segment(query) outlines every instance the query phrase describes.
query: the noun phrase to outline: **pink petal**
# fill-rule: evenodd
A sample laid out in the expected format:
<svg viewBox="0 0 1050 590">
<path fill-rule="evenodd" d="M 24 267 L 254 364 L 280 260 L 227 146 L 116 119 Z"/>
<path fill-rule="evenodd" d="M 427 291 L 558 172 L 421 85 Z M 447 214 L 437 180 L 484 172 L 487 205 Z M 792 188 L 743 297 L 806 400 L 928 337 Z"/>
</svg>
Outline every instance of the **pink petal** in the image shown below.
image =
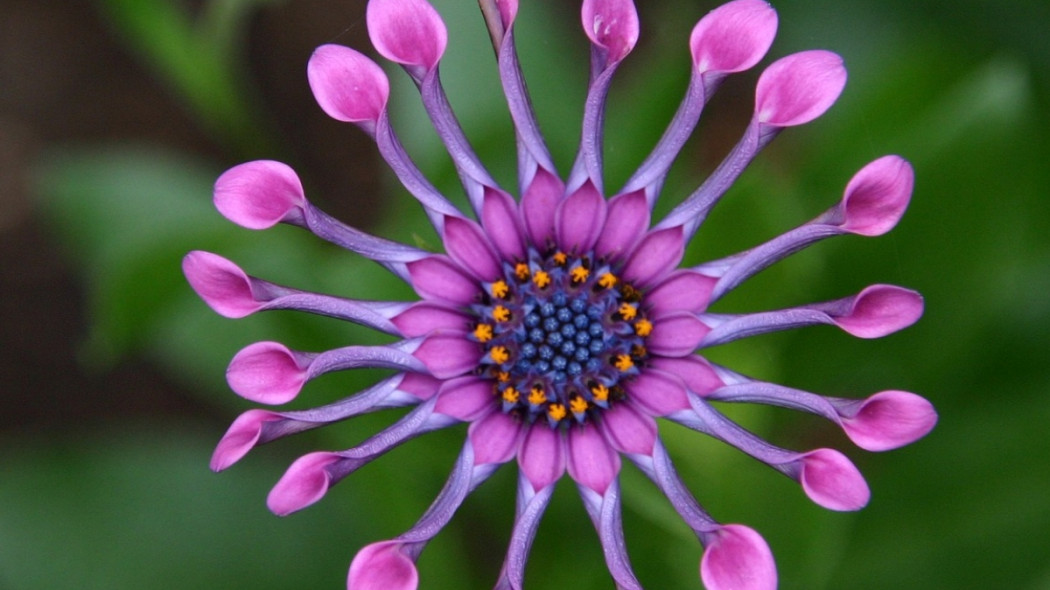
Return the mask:
<svg viewBox="0 0 1050 590">
<path fill-rule="evenodd" d="M 862 509 L 870 500 L 870 491 L 862 475 L 852 463 L 841 453 L 832 449 L 817 449 L 801 456 L 801 466 L 800 481 L 806 494 L 818 505 L 835 511 L 852 511 Z"/>
<path fill-rule="evenodd" d="M 449 302 L 455 304 L 473 304 L 482 292 L 480 286 L 476 280 L 469 276 L 457 265 L 447 258 L 439 255 L 434 255 L 411 262 L 406 265 L 414 288 L 419 295 L 425 298 Z"/>
<path fill-rule="evenodd" d="M 429 399 L 438 392 L 439 388 L 443 382 L 431 376 L 420 373 L 405 373 L 401 381 L 398 386 L 398 390 L 411 394 L 424 401 Z"/>
<path fill-rule="evenodd" d="M 426 335 L 436 330 L 453 330 L 459 332 L 467 332 L 470 328 L 470 317 L 455 308 L 440 304 L 425 301 L 414 304 L 390 320 L 403 335 L 409 338 Z"/>
<path fill-rule="evenodd" d="M 757 83 L 755 112 L 758 122 L 777 127 L 785 127 L 805 124 L 822 115 L 837 99 L 845 86 L 846 72 L 841 57 L 831 52 L 820 50 L 809 50 L 784 57 L 770 65 L 762 74 Z"/>
<path fill-rule="evenodd" d="M 287 347 L 275 342 L 264 341 L 252 344 L 244 348 L 236 354 L 228 366 L 226 375 L 229 386 L 236 393 L 247 399 L 260 403 L 273 405 L 287 403 L 296 397 L 307 378 L 306 366 L 301 366 L 299 360 Z"/>
<path fill-rule="evenodd" d="M 495 281 L 502 277 L 500 261 L 480 226 L 474 222 L 460 217 L 446 216 L 444 227 L 444 244 L 449 256 L 463 268 L 469 271 L 478 279 L 490 282 Z"/>
<path fill-rule="evenodd" d="M 425 364 L 431 375 L 439 379 L 447 379 L 461 375 L 476 368 L 482 356 L 482 352 L 479 345 L 475 342 L 468 340 L 465 335 L 435 333 L 425 338 L 413 355 Z"/>
<path fill-rule="evenodd" d="M 754 530 L 746 526 L 729 524 L 721 527 L 705 541 L 706 546 L 700 567 L 701 578 L 707 590 L 775 590 L 777 586 L 777 573 L 772 553 L 764 539 Z"/>
<path fill-rule="evenodd" d="M 619 403 L 612 408 L 603 412 L 600 427 L 608 442 L 614 448 L 623 453 L 638 454 L 651 456 L 657 435 L 657 429 L 656 422 L 649 416 L 634 409 L 630 403 Z"/>
<path fill-rule="evenodd" d="M 890 285 L 874 285 L 865 289 L 854 298 L 851 309 L 847 315 L 834 318 L 835 324 L 852 335 L 862 338 L 878 338 L 905 328 L 915 323 L 922 315 L 924 306 L 922 296 L 914 291 Z"/>
<path fill-rule="evenodd" d="M 581 429 L 571 428 L 568 433 L 568 444 L 567 467 L 570 476 L 578 483 L 602 495 L 617 476 L 620 468 L 620 457 L 606 441 L 597 428 L 585 427 Z"/>
<path fill-rule="evenodd" d="M 538 491 L 552 484 L 560 478 L 565 470 L 565 455 L 563 451 L 562 436 L 558 431 L 552 429 L 545 423 L 538 421 L 527 429 L 518 451 L 518 459 L 519 467 L 532 486 L 534 491 Z"/>
<path fill-rule="evenodd" d="M 387 541 L 371 544 L 361 549 L 351 562 L 347 582 L 347 590 L 416 590 L 418 586 L 418 573 L 413 560 L 400 551 L 402 544 L 396 541 Z"/>
<path fill-rule="evenodd" d="M 319 105 L 332 118 L 346 122 L 376 122 L 386 108 L 389 92 L 389 81 L 381 68 L 366 56 L 350 48 L 332 44 L 319 46 L 310 58 L 307 71 L 309 84 Z"/>
<path fill-rule="evenodd" d="M 624 279 L 640 287 L 646 287 L 652 282 L 663 278 L 678 265 L 684 254 L 685 240 L 682 225 L 650 232 L 633 251 L 626 263 L 622 272 Z"/>
<path fill-rule="evenodd" d="M 653 353 L 657 355 L 675 357 L 683 356 L 693 352 L 710 329 L 694 315 L 683 312 L 679 312 L 666 315 L 653 322 L 653 331 L 646 340 L 646 347 Z"/>
<path fill-rule="evenodd" d="M 474 449 L 474 465 L 480 465 L 492 463 L 503 463 L 511 459 L 517 450 L 517 445 L 522 428 L 521 424 L 513 418 L 501 412 L 492 412 L 486 417 L 477 422 L 472 423 L 468 431 L 468 437 Z"/>
<path fill-rule="evenodd" d="M 249 277 L 234 263 L 220 256 L 205 251 L 192 251 L 183 258 L 182 267 L 185 276 L 193 289 L 214 311 L 228 318 L 241 318 L 256 312 L 263 306 L 253 298 Z"/>
<path fill-rule="evenodd" d="M 301 457 L 292 464 L 268 495 L 267 504 L 270 510 L 281 517 L 309 506 L 321 499 L 327 491 L 330 484 L 330 477 L 325 468 L 340 460 L 341 456 L 330 452 L 314 452 Z"/>
<path fill-rule="evenodd" d="M 492 410 L 495 406 L 492 382 L 487 380 L 471 377 L 468 377 L 445 382 L 435 406 L 435 411 L 465 421 L 473 421 Z"/>
<path fill-rule="evenodd" d="M 639 190 L 614 197 L 609 201 L 606 221 L 594 249 L 598 258 L 608 261 L 613 261 L 617 260 L 631 249 L 649 226 L 650 220 L 650 212 L 647 200 L 643 191 Z"/>
<path fill-rule="evenodd" d="M 884 234 L 893 228 L 902 216 L 909 203 L 914 184 L 914 173 L 910 164 L 898 156 L 891 155 L 880 158 L 870 163 L 860 170 L 848 183 L 842 203 L 846 220 L 841 226 L 849 232 L 866 236 L 876 236 Z"/>
<path fill-rule="evenodd" d="M 634 378 L 626 383 L 625 387 L 628 394 L 628 398 L 653 416 L 665 416 L 690 407 L 685 387 L 682 381 L 671 374 L 657 370 L 646 369 Z"/>
<path fill-rule="evenodd" d="M 655 318 L 677 311 L 684 311 L 692 313 L 699 313 L 705 311 L 709 303 L 712 291 L 718 279 L 690 270 L 680 270 L 672 273 L 646 292 L 643 299 L 643 305 L 647 308 L 650 315 Z"/>
<path fill-rule="evenodd" d="M 902 391 L 883 391 L 866 399 L 854 415 L 842 419 L 843 428 L 851 440 L 861 448 L 871 451 L 883 451 L 904 446 L 921 438 L 931 431 L 937 421 L 936 411 L 929 401 L 913 393 Z"/>
<path fill-rule="evenodd" d="M 481 213 L 481 223 L 485 233 L 506 261 L 525 260 L 525 252 L 517 205 L 512 197 L 505 192 L 485 187 Z"/>
<path fill-rule="evenodd" d="M 534 245 L 542 250 L 546 248 L 553 243 L 555 230 L 555 216 L 558 205 L 563 196 L 564 186 L 559 178 L 540 167 L 531 182 L 524 191 L 521 201 L 521 214 L 528 235 Z"/>
<path fill-rule="evenodd" d="M 682 380 L 689 391 L 695 394 L 703 396 L 725 385 L 725 384 L 707 361 L 696 355 L 676 358 L 659 357 L 650 360 L 650 365 L 654 368 L 675 375 Z"/>
<path fill-rule="evenodd" d="M 289 166 L 275 161 L 261 160 L 244 163 L 229 169 L 218 178 L 214 186 L 213 201 L 219 212 L 230 221 L 249 229 L 266 229 L 282 221 L 290 213 L 303 207 L 306 203 L 303 189 L 299 178 Z"/>
<path fill-rule="evenodd" d="M 367 7 L 366 18 L 368 31 L 372 42 L 378 52 L 389 60 L 408 66 L 419 66 L 429 70 L 433 69 L 441 59 L 447 43 L 447 30 L 437 11 L 425 0 L 369 0 Z"/>
<path fill-rule="evenodd" d="M 245 412 L 235 419 L 216 447 L 211 459 L 210 468 L 216 472 L 224 470 L 243 458 L 255 445 L 258 441 L 264 422 L 277 421 L 283 419 L 280 415 L 269 411 L 258 409 L 253 409 Z"/>
<path fill-rule="evenodd" d="M 584 0 L 581 12 L 583 29 L 592 43 L 608 51 L 608 61 L 614 62 L 622 60 L 635 46 L 639 35 L 639 19 L 632 0 Z"/>
<path fill-rule="evenodd" d="M 557 230 L 558 245 L 565 253 L 583 253 L 592 249 L 604 225 L 607 209 L 605 200 L 589 180 L 575 192 L 560 203 L 557 209 L 555 219 Z"/>
<path fill-rule="evenodd" d="M 518 0 L 495 0 L 495 4 L 500 13 L 502 24 L 504 29 L 509 29 L 516 17 L 518 9 Z"/>
<path fill-rule="evenodd" d="M 690 37 L 690 47 L 694 64 L 699 73 L 712 72 L 733 73 L 751 68 L 766 54 L 774 38 L 777 28 L 777 15 L 770 5 L 762 0 L 734 0 L 714 9 L 697 23 Z"/>
</svg>

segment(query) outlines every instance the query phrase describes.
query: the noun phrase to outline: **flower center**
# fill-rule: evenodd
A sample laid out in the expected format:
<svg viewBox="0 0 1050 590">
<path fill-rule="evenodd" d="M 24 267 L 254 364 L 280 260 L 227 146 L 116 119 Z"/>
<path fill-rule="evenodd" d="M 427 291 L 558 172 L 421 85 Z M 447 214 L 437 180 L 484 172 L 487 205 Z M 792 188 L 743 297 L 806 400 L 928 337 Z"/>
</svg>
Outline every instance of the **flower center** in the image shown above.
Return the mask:
<svg viewBox="0 0 1050 590">
<path fill-rule="evenodd" d="M 542 416 L 554 427 L 574 420 L 582 424 L 597 413 L 625 397 L 624 382 L 638 373 L 638 365 L 647 358 L 645 339 L 653 328 L 639 307 L 641 293 L 623 281 L 608 264 L 593 269 L 590 256 L 571 256 L 558 251 L 544 257 L 532 250 L 528 262 L 504 263 L 504 278 L 486 286 L 489 297 L 473 307 L 478 319 L 472 335 L 486 350 L 479 372 L 493 380 L 493 387 L 503 411 L 531 422 Z"/>
</svg>

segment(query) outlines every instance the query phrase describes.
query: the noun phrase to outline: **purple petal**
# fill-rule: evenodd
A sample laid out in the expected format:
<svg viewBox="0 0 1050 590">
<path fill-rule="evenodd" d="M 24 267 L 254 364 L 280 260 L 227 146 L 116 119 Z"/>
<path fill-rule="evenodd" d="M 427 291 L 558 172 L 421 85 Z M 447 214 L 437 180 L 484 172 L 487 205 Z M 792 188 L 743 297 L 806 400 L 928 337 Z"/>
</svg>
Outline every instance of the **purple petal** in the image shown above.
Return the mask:
<svg viewBox="0 0 1050 590">
<path fill-rule="evenodd" d="M 578 484 L 579 493 L 588 513 L 598 532 L 607 567 L 617 586 L 617 590 L 642 590 L 641 585 L 633 573 L 627 553 L 622 526 L 622 521 L 619 482 L 614 479 L 604 493 L 600 494 L 589 488 Z"/>
<path fill-rule="evenodd" d="M 503 191 L 485 187 L 480 217 L 485 233 L 506 261 L 525 260 L 525 250 L 518 208 L 512 197 Z"/>
<path fill-rule="evenodd" d="M 682 380 L 670 371 L 655 370 L 647 368 L 625 384 L 629 399 L 640 406 L 653 416 L 665 416 L 690 407 L 685 387 Z M 657 358 L 652 361 L 676 360 L 680 359 L 669 359 Z"/>
<path fill-rule="evenodd" d="M 567 253 L 583 253 L 592 249 L 598 238 L 605 222 L 607 208 L 605 200 L 589 180 L 575 192 L 562 201 L 557 208 L 555 219 L 557 227 L 557 241 L 560 248 Z"/>
<path fill-rule="evenodd" d="M 777 27 L 777 15 L 769 4 L 761 0 L 734 0 L 714 9 L 698 22 L 690 35 L 690 47 L 694 65 L 699 73 L 712 72 L 732 73 L 749 69 L 762 59 L 774 39 Z"/>
<path fill-rule="evenodd" d="M 596 428 L 583 428 L 569 430 L 568 438 L 567 470 L 572 478 L 579 484 L 599 494 L 603 494 L 615 479 L 620 469 L 620 457 Z"/>
<path fill-rule="evenodd" d="M 301 457 L 292 464 L 268 495 L 267 504 L 270 510 L 279 516 L 284 516 L 313 504 L 322 498 L 330 487 L 331 479 L 326 467 L 341 460 L 340 455 L 329 452 L 314 452 Z"/>
<path fill-rule="evenodd" d="M 495 590 L 522 590 L 526 561 L 540 521 L 550 499 L 554 486 L 550 485 L 533 491 L 531 482 L 523 475 L 519 475 L 519 499 L 528 498 L 519 502 L 508 550 Z M 551 430 L 544 426 L 547 431 Z"/>
<path fill-rule="evenodd" d="M 823 114 L 837 99 L 845 86 L 847 74 L 840 56 L 824 50 L 809 50 L 790 55 L 776 61 L 763 72 L 757 83 L 755 114 L 758 123 L 776 127 L 788 127 L 807 123 Z"/>
<path fill-rule="evenodd" d="M 551 486 L 560 478 L 566 469 L 562 435 L 541 422 L 537 422 L 527 428 L 518 451 L 518 461 L 521 472 L 536 492 Z"/>
<path fill-rule="evenodd" d="M 446 216 L 444 227 L 444 243 L 449 256 L 463 268 L 469 271 L 478 279 L 489 282 L 496 281 L 502 277 L 500 261 L 481 227 L 474 222 L 460 217 Z"/>
<path fill-rule="evenodd" d="M 606 50 L 608 54 L 606 59 L 611 62 L 621 61 L 633 48 L 639 37 L 639 20 L 634 4 L 631 0 L 584 0 L 581 12 L 581 18 L 584 31 L 593 44 Z"/>
<path fill-rule="evenodd" d="M 680 270 L 673 273 L 646 292 L 643 302 L 652 317 L 659 317 L 669 313 L 681 311 L 693 313 L 699 313 L 705 310 L 710 300 L 710 295 L 718 279 L 690 270 Z"/>
<path fill-rule="evenodd" d="M 892 390 L 877 393 L 850 408 L 849 412 L 843 412 L 842 425 L 846 433 L 853 442 L 863 449 L 871 451 L 885 451 L 909 444 L 921 438 L 931 431 L 937 421 L 937 414 L 931 403 L 918 395 L 909 392 Z"/>
<path fill-rule="evenodd" d="M 835 323 L 841 328 L 852 335 L 862 338 L 878 338 L 895 332 L 914 324 L 923 314 L 923 299 L 917 292 L 890 285 L 874 285 L 865 289 L 852 300 L 847 313 L 835 318 Z"/>
<path fill-rule="evenodd" d="M 397 327 L 404 336 L 411 338 L 427 335 L 436 330 L 450 330 L 458 332 L 465 332 L 470 330 L 470 317 L 458 309 L 447 305 L 424 301 L 413 304 L 407 309 L 391 319 L 392 323 Z"/>
<path fill-rule="evenodd" d="M 218 444 L 211 458 L 210 467 L 213 471 L 218 472 L 224 470 L 242 458 L 257 444 L 263 427 L 263 423 L 281 420 L 281 415 L 274 412 L 257 409 L 251 409 L 240 415 L 231 425 Z"/>
<path fill-rule="evenodd" d="M 662 279 L 679 264 L 684 254 L 685 241 L 682 227 L 679 226 L 650 232 L 633 251 L 626 263 L 622 272 L 624 279 L 642 288 L 646 287 L 654 281 Z"/>
<path fill-rule="evenodd" d="M 435 9 L 426 0 L 369 0 L 366 13 L 367 27 L 371 40 L 377 51 L 387 59 L 406 66 L 416 66 L 430 71 L 437 65 L 442 56 L 447 44 L 447 29 Z"/>
<path fill-rule="evenodd" d="M 368 545 L 360 550 L 351 563 L 347 581 L 347 590 L 416 590 L 418 586 L 418 573 L 413 560 L 401 551 L 404 544 L 398 541 L 385 541 Z"/>
<path fill-rule="evenodd" d="M 710 330 L 708 326 L 694 315 L 684 312 L 677 312 L 664 315 L 654 322 L 652 332 L 646 341 L 647 348 L 656 355 L 671 357 L 680 357 L 691 353 L 696 350 Z"/>
<path fill-rule="evenodd" d="M 898 156 L 891 155 L 880 158 L 868 164 L 855 175 L 847 185 L 841 207 L 844 211 L 843 229 L 863 236 L 879 236 L 891 230 L 899 221 L 908 205 L 914 184 L 914 171 L 909 163 Z"/>
<path fill-rule="evenodd" d="M 597 257 L 611 262 L 617 260 L 631 250 L 648 227 L 650 220 L 650 211 L 644 192 L 639 190 L 614 197 L 608 202 L 607 215 L 605 224 L 594 248 Z"/>
<path fill-rule="evenodd" d="M 620 403 L 610 409 L 603 411 L 602 420 L 599 426 L 606 439 L 611 446 L 622 453 L 646 455 L 652 454 L 657 434 L 656 422 L 649 416 L 634 409 L 630 403 Z"/>
<path fill-rule="evenodd" d="M 352 49 L 340 45 L 328 44 L 316 48 L 309 61 L 307 71 L 309 84 L 318 103 L 328 116 L 340 121 L 375 124 L 385 110 L 389 94 L 389 81 L 381 68 L 366 56 Z"/>
<path fill-rule="evenodd" d="M 777 586 L 777 573 L 772 553 L 764 539 L 751 528 L 741 525 L 723 525 L 708 537 L 700 568 L 701 579 L 708 590 L 775 590 Z"/>
<path fill-rule="evenodd" d="M 799 480 L 808 496 L 820 506 L 837 511 L 854 511 L 863 508 L 870 500 L 870 491 L 862 475 L 852 463 L 841 453 L 832 449 L 818 449 L 804 454 L 800 457 L 801 465 Z"/>
<path fill-rule="evenodd" d="M 296 354 L 281 344 L 274 342 L 258 342 L 245 347 L 235 355 L 228 367 L 226 374 L 229 386 L 238 395 L 255 402 L 272 405 L 287 403 L 296 397 L 308 378 L 309 359 Z"/>
<path fill-rule="evenodd" d="M 236 265 L 223 257 L 205 251 L 192 251 L 183 258 L 182 267 L 184 274 L 194 291 L 216 312 L 228 318 L 241 318 L 258 311 L 262 306 L 253 296 L 249 277 Z"/>
<path fill-rule="evenodd" d="M 431 375 L 439 379 L 448 379 L 463 374 L 476 368 L 482 356 L 482 352 L 477 343 L 470 340 L 464 335 L 448 333 L 436 333 L 426 337 L 414 353 L 415 357 L 422 361 Z"/>
<path fill-rule="evenodd" d="M 413 287 L 420 296 L 429 299 L 461 305 L 474 303 L 482 292 L 479 283 L 468 275 L 456 264 L 446 257 L 438 255 L 434 255 L 406 264 Z"/>
<path fill-rule="evenodd" d="M 275 161 L 261 160 L 244 163 L 229 169 L 218 178 L 214 187 L 213 201 L 219 212 L 230 221 L 250 229 L 267 229 L 306 207 L 306 201 L 300 180 L 293 170 L 285 164 Z"/>
<path fill-rule="evenodd" d="M 474 450 L 474 460 L 476 465 L 483 465 L 492 463 L 501 464 L 510 460 L 516 453 L 522 430 L 522 425 L 512 417 L 501 412 L 494 411 L 487 416 L 471 424 L 468 433 L 468 438 Z"/>
<path fill-rule="evenodd" d="M 458 419 L 467 422 L 473 422 L 491 411 L 494 406 L 492 385 L 491 381 L 475 377 L 463 377 L 444 382 L 441 388 L 435 411 Z"/>
<path fill-rule="evenodd" d="M 532 180 L 524 191 L 521 202 L 521 213 L 525 228 L 532 243 L 543 250 L 554 241 L 555 225 L 555 215 L 563 196 L 564 186 L 560 179 L 543 168 L 539 168 Z"/>
</svg>

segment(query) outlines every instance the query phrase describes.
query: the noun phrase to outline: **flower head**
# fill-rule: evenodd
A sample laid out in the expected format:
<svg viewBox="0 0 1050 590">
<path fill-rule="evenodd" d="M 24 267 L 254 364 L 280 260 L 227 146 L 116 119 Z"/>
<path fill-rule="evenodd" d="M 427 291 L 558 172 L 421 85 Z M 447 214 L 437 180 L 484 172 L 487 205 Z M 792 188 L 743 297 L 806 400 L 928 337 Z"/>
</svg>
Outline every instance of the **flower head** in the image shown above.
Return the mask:
<svg viewBox="0 0 1050 590">
<path fill-rule="evenodd" d="M 598 533 L 609 569 L 619 588 L 641 588 L 627 557 L 621 524 L 618 475 L 624 456 L 656 483 L 705 547 L 699 575 L 710 590 L 755 590 L 775 587 L 777 576 L 770 548 L 756 531 L 740 524 L 720 524 L 701 508 L 680 479 L 657 434 L 656 418 L 667 419 L 724 441 L 794 479 L 815 503 L 833 510 L 856 510 L 868 503 L 869 487 L 845 454 L 829 449 L 794 451 L 775 447 L 732 422 L 712 402 L 758 402 L 810 412 L 838 424 L 857 445 L 874 452 L 899 447 L 925 436 L 937 419 L 931 404 L 911 392 L 885 390 L 865 400 L 831 398 L 749 378 L 705 360 L 702 350 L 759 333 L 825 323 L 863 339 L 883 336 L 909 326 L 922 314 L 922 297 L 906 288 L 876 284 L 841 300 L 740 315 L 712 313 L 708 305 L 765 267 L 816 241 L 839 234 L 882 235 L 896 224 L 910 200 L 912 168 L 898 156 L 885 156 L 863 167 L 846 185 L 843 200 L 816 219 L 750 250 L 698 266 L 679 268 L 687 244 L 705 217 L 756 154 L 784 128 L 809 122 L 832 106 L 846 83 L 841 58 L 827 51 L 805 51 L 776 60 L 759 76 L 753 117 L 736 147 L 700 187 L 654 224 L 651 214 L 670 164 L 695 127 L 704 105 L 727 75 L 753 67 L 770 47 L 778 21 L 772 7 L 760 0 L 733 0 L 701 18 L 691 34 L 692 77 L 681 107 L 658 144 L 618 192 L 604 190 L 601 151 L 605 101 L 613 73 L 634 47 L 639 33 L 638 15 L 631 0 L 583 0 L 583 29 L 592 45 L 592 71 L 578 156 L 567 176 L 557 173 L 529 103 L 513 44 L 516 1 L 483 1 L 519 146 L 518 200 L 492 179 L 464 136 L 441 87 L 438 67 L 448 39 L 443 21 L 426 0 L 369 0 L 368 30 L 379 54 L 403 66 L 418 86 L 424 106 L 455 164 L 474 215 L 465 214 L 429 183 L 407 156 L 386 114 L 389 83 L 381 67 L 355 50 L 332 44 L 317 48 L 307 67 L 310 86 L 326 114 L 364 129 L 409 192 L 419 201 L 443 242 L 444 253 L 433 253 L 361 232 L 324 214 L 309 202 L 295 173 L 282 163 L 258 160 L 232 168 L 215 183 L 215 204 L 223 215 L 246 228 L 263 229 L 278 223 L 293 224 L 378 263 L 411 286 L 420 298 L 412 303 L 354 300 L 301 291 L 252 277 L 224 257 L 200 251 L 187 254 L 182 267 L 191 285 L 215 311 L 232 318 L 272 309 L 301 310 L 354 322 L 394 336 L 391 344 L 302 353 L 271 341 L 246 346 L 231 362 L 226 376 L 235 393 L 264 405 L 290 402 L 311 379 L 328 372 L 363 367 L 393 368 L 393 375 L 350 397 L 315 409 L 295 411 L 248 410 L 235 421 L 214 452 L 212 469 L 225 470 L 258 444 L 383 408 L 411 406 L 398 422 L 350 450 L 312 452 L 295 461 L 269 494 L 268 507 L 281 516 L 318 502 L 338 481 L 402 442 L 436 429 L 468 422 L 466 441 L 443 491 L 413 528 L 394 539 L 374 543 L 359 551 L 348 571 L 350 590 L 417 588 L 416 558 L 472 491 L 502 464 L 516 460 L 520 476 L 516 519 L 497 588 L 522 588 L 528 551 L 556 481 L 569 474 Z"/>
</svg>

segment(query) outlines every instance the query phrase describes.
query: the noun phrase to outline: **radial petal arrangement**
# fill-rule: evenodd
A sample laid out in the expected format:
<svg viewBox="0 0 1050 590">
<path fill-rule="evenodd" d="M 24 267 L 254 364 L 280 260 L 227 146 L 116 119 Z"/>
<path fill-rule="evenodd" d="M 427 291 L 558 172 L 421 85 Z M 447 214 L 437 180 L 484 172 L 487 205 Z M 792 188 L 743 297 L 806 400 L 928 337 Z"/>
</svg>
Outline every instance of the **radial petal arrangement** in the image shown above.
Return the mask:
<svg viewBox="0 0 1050 590">
<path fill-rule="evenodd" d="M 749 378 L 703 358 L 705 348 L 772 331 L 826 323 L 859 338 L 878 338 L 914 324 L 924 310 L 921 295 L 901 287 L 877 284 L 838 300 L 746 314 L 713 313 L 707 307 L 755 273 L 810 244 L 842 233 L 876 237 L 892 229 L 906 209 L 914 185 L 912 167 L 897 155 L 884 156 L 864 166 L 846 184 L 841 201 L 813 220 L 742 253 L 691 267 L 680 267 L 687 244 L 713 207 L 762 148 L 787 127 L 808 123 L 830 108 L 843 89 L 847 75 L 840 57 L 827 51 L 805 51 L 774 60 L 759 76 L 752 119 L 722 164 L 663 218 L 654 221 L 652 211 L 671 163 L 695 128 L 704 106 L 728 75 L 751 68 L 763 59 L 777 30 L 777 13 L 763 0 L 734 0 L 701 17 L 688 41 L 693 73 L 681 105 L 659 142 L 618 192 L 605 190 L 601 152 L 606 99 L 616 68 L 634 49 L 640 32 L 638 14 L 632 0 L 582 0 L 581 21 L 591 48 L 591 73 L 577 158 L 565 177 L 556 171 L 528 97 L 514 42 L 516 0 L 482 0 L 517 140 L 519 170 L 516 191 L 502 189 L 487 171 L 461 129 L 440 82 L 439 68 L 449 36 L 439 14 L 426 0 L 369 0 L 367 28 L 378 54 L 402 66 L 418 88 L 425 110 L 452 157 L 472 211 L 463 213 L 419 172 L 390 125 L 386 106 L 391 87 L 382 68 L 359 51 L 335 45 L 318 47 L 306 69 L 319 107 L 337 121 L 353 123 L 376 141 L 377 149 L 431 221 L 445 249 L 439 254 L 374 236 L 335 220 L 310 204 L 294 171 L 280 162 L 256 161 L 233 167 L 215 182 L 215 206 L 228 219 L 248 229 L 266 229 L 278 223 L 294 225 L 377 263 L 410 285 L 420 299 L 402 302 L 359 300 L 302 291 L 253 277 L 220 255 L 195 250 L 185 257 L 182 268 L 192 288 L 218 313 L 233 319 L 272 309 L 306 311 L 367 326 L 394 337 L 389 344 L 312 352 L 292 350 L 277 342 L 252 343 L 235 355 L 226 373 L 233 392 L 266 406 L 291 402 L 315 376 L 360 367 L 387 368 L 393 375 L 354 395 L 314 409 L 287 411 L 251 409 L 236 419 L 216 449 L 210 466 L 217 471 L 230 467 L 257 445 L 380 409 L 410 408 L 398 421 L 352 449 L 311 452 L 295 461 L 269 494 L 268 507 L 281 516 L 317 503 L 341 479 L 400 444 L 428 432 L 466 422 L 466 440 L 444 488 L 413 528 L 399 536 L 365 546 L 349 565 L 348 590 L 416 589 L 421 577 L 414 564 L 427 543 L 449 522 L 466 497 L 504 463 L 516 461 L 519 475 L 516 517 L 496 589 L 523 589 L 528 553 L 554 486 L 566 475 L 574 482 L 594 526 L 616 588 L 642 588 L 630 565 L 621 522 L 619 472 L 624 457 L 652 479 L 704 547 L 698 576 L 709 590 L 765 590 L 778 585 L 772 551 L 757 531 L 741 524 L 722 524 L 701 507 L 681 480 L 657 433 L 657 419 L 669 420 L 727 443 L 798 482 L 807 497 L 829 510 L 858 510 L 871 496 L 865 479 L 845 455 L 833 449 L 788 450 L 772 445 L 734 422 L 717 409 L 720 403 L 748 402 L 796 409 L 831 420 L 861 449 L 882 451 L 909 444 L 929 433 L 938 418 L 930 402 L 909 391 L 882 391 L 866 399 L 833 398 Z"/>
</svg>

